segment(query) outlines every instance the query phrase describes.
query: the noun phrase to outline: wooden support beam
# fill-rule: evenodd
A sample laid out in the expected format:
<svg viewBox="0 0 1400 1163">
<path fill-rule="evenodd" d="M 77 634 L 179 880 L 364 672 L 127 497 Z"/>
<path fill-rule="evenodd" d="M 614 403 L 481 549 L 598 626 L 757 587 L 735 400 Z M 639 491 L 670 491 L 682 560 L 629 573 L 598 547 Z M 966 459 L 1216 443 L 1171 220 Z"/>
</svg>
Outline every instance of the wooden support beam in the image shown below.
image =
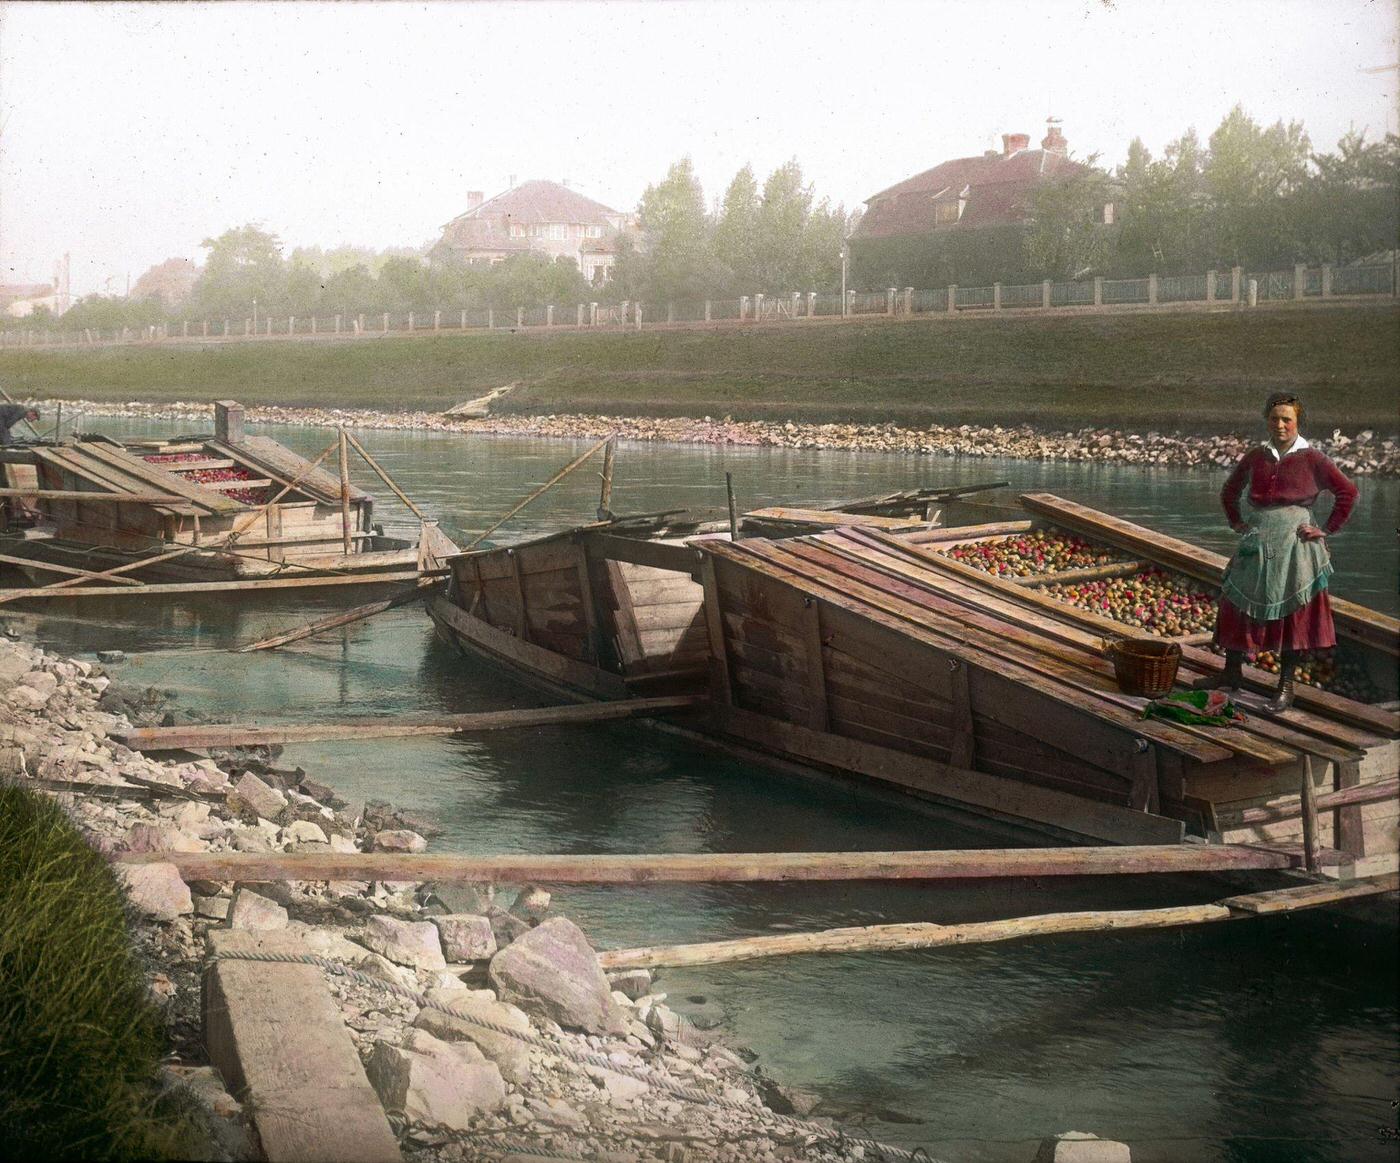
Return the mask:
<svg viewBox="0 0 1400 1163">
<path fill-rule="evenodd" d="M 293 642 L 299 641 L 327 630 L 349 625 L 380 613 L 406 605 L 431 595 L 438 587 L 437 582 L 413 587 L 404 593 L 322 618 L 288 631 L 236 648 L 233 653 L 246 653 L 275 648 Z"/>
<path fill-rule="evenodd" d="M 344 428 L 339 428 L 338 433 L 338 449 L 339 491 L 343 548 L 343 553 L 348 556 L 352 551 L 353 546 L 351 536 L 352 531 L 350 515 L 350 490 L 347 437 Z"/>
<path fill-rule="evenodd" d="M 1314 797 L 1317 811 L 1340 811 L 1369 804 L 1390 801 L 1400 797 L 1400 779 L 1393 778 L 1361 785 L 1343 782 L 1342 789 Z M 1302 814 L 1301 798 L 1296 803 L 1243 809 L 1239 811 L 1219 810 L 1218 815 L 1221 828 L 1227 830 L 1268 824 L 1299 818 Z"/>
<path fill-rule="evenodd" d="M 465 855 L 388 853 L 180 852 L 116 853 L 110 858 L 120 864 L 173 863 L 185 878 L 253 882 L 342 879 L 579 884 L 715 883 L 806 881 L 1003 878 L 1296 869 L 1301 857 L 1285 852 L 1242 845 L 1177 845 L 1161 845 L 872 852 L 713 853 L 600 855 Z"/>
<path fill-rule="evenodd" d="M 164 494 L 150 493 L 106 493 L 91 491 L 35 488 L 0 488 L 0 497 L 21 497 L 35 500 L 142 504 L 177 506 L 187 504 L 184 498 Z"/>
<path fill-rule="evenodd" d="M 975 726 L 969 680 L 966 666 L 960 660 L 951 659 L 949 663 L 953 716 L 953 739 L 949 762 L 951 767 L 969 770 L 975 766 Z"/>
<path fill-rule="evenodd" d="M 810 726 L 813 731 L 829 731 L 830 722 L 821 621 L 820 603 L 815 597 L 809 597 L 804 600 L 804 614 L 802 622 L 806 660 L 806 681 L 810 702 Z"/>
<path fill-rule="evenodd" d="M 1303 759 L 1301 781 L 1301 796 L 1304 852 L 1304 860 L 1306 871 L 1314 873 L 1318 871 L 1318 826 L 1316 796 L 1313 779 L 1318 762 L 1313 756 L 1304 754 Z"/>
<path fill-rule="evenodd" d="M 1395 873 L 1345 885 L 1328 883 L 1235 897 L 1209 904 L 1148 909 L 1047 914 L 963 924 L 906 923 L 868 926 L 727 940 L 698 944 L 601 951 L 598 960 L 604 970 L 695 966 L 804 953 L 846 953 L 900 950 L 989 943 L 1056 934 L 1159 929 L 1245 919 L 1251 916 L 1292 911 L 1395 891 L 1398 883 Z"/>
<path fill-rule="evenodd" d="M 554 725 L 581 724 L 655 715 L 692 709 L 706 702 L 701 696 L 670 696 L 664 697 L 474 713 L 427 719 L 362 718 L 319 724 L 220 724 L 195 726 L 139 728 L 115 738 L 133 750 L 150 751 L 255 746 L 340 739 L 370 739 L 453 734 Z"/>
<path fill-rule="evenodd" d="M 389 572 L 322 576 L 309 574 L 292 577 L 276 577 L 206 582 L 148 584 L 140 587 L 125 588 L 119 585 L 60 590 L 49 588 L 0 590 L 0 603 L 31 599 L 80 598 L 137 595 L 188 594 L 262 590 L 316 586 L 361 585 L 413 581 L 420 576 L 416 570 Z M 149 563 L 164 559 L 148 559 Z"/>
<path fill-rule="evenodd" d="M 34 569 L 40 571 L 75 577 L 90 578 L 94 576 L 93 571 L 79 569 L 45 561 L 4 554 L 0 554 L 0 562 Z M 126 586 L 139 587 L 143 585 L 139 580 L 118 575 L 110 579 Z"/>
<path fill-rule="evenodd" d="M 1355 857 L 1365 856 L 1365 829 L 1360 805 L 1342 805 L 1334 807 L 1333 822 L 1333 847 Z M 1360 779 L 1360 763 L 1354 760 L 1334 762 L 1334 796 L 1345 792 L 1359 789 Z M 1320 796 L 1318 807 L 1322 807 L 1321 801 L 1334 797 Z"/>
<path fill-rule="evenodd" d="M 504 515 L 477 536 L 465 547 L 464 551 L 469 551 L 486 539 L 489 535 L 589 459 L 599 451 L 605 448 L 611 437 L 601 440 L 554 474 L 551 478 L 518 503 Z"/>
<path fill-rule="evenodd" d="M 390 476 L 368 452 L 351 432 L 346 431 L 344 434 L 349 443 L 386 485 L 411 512 L 421 520 L 427 520 L 425 514 L 400 488 Z"/>
</svg>

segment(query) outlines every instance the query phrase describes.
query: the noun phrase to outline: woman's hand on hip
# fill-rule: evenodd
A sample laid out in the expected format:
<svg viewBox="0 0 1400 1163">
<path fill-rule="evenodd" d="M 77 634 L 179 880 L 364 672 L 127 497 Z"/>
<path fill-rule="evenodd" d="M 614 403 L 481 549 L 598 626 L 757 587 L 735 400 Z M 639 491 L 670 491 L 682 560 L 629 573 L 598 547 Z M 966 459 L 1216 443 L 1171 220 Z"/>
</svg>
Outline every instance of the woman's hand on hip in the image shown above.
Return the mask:
<svg viewBox="0 0 1400 1163">
<path fill-rule="evenodd" d="M 1250 531 L 1250 526 L 1242 521 L 1231 525 L 1232 530 L 1238 534 L 1242 535 Z"/>
<path fill-rule="evenodd" d="M 1314 525 L 1308 524 L 1303 524 L 1298 527 L 1297 534 L 1300 539 L 1306 541 L 1314 541 L 1324 539 L 1327 535 L 1322 529 Z"/>
</svg>

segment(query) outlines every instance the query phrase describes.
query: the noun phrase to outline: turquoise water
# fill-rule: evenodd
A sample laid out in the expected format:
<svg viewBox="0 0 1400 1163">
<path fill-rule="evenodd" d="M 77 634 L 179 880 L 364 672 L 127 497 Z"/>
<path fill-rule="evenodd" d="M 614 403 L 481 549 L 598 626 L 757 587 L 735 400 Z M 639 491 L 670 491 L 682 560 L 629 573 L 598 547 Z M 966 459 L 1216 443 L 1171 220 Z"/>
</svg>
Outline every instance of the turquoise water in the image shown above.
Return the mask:
<svg viewBox="0 0 1400 1163">
<path fill-rule="evenodd" d="M 1178 932 L 1086 936 L 928 952 L 795 958 L 662 974 L 673 1004 L 755 1051 L 767 1072 L 869 1122 L 870 1132 L 950 1160 L 1027 1161 L 1041 1135 L 1073 1128 L 1131 1142 L 1135 1160 L 1393 1160 L 1397 1156 L 1376 1128 L 1393 1125 L 1400 1023 L 1394 930 L 1331 916 L 1306 915 Z M 437 849 L 482 852 L 608 852 L 946 848 L 1040 843 L 1019 829 L 789 777 L 704 754 L 635 724 L 498 733 L 474 739 L 422 739 L 289 747 L 285 755 L 355 797 L 379 796 L 430 814 L 446 829 Z M 278 652 L 231 656 L 226 649 L 346 604 L 344 596 L 224 597 L 157 606 L 118 599 L 5 615 L 59 650 L 126 649 L 122 681 L 176 690 L 181 703 L 221 717 L 312 720 L 359 714 L 457 712 L 539 704 L 535 695 L 436 642 L 420 612 L 405 609 Z M 875 454 L 635 445 L 619 448 L 613 506 L 621 512 L 724 507 L 724 471 L 733 473 L 741 504 L 816 502 L 903 488 L 1004 478 L 1021 490 L 1050 490 L 1224 551 L 1232 541 L 1214 500 L 1225 472 L 937 459 Z M 1183 903 L 1222 896 L 1221 887 L 1142 877 L 942 885 L 683 886 L 562 891 L 557 900 L 600 944 L 617 947 L 906 920 L 954 921 L 1083 908 Z M 584 447 L 569 441 L 359 432 L 374 457 L 456 537 L 483 528 Z M 1334 547 L 1340 596 L 1396 611 L 1398 482 L 1364 481 L 1358 514 Z M 597 479 L 585 468 L 500 532 L 503 540 L 565 527 L 593 514 Z M 262 429 L 300 451 L 317 452 L 329 439 L 323 429 Z M 139 429 L 113 420 L 100 427 L 117 435 Z M 385 502 L 379 512 L 391 522 L 407 515 Z M 384 497 L 367 471 L 356 482 Z"/>
</svg>

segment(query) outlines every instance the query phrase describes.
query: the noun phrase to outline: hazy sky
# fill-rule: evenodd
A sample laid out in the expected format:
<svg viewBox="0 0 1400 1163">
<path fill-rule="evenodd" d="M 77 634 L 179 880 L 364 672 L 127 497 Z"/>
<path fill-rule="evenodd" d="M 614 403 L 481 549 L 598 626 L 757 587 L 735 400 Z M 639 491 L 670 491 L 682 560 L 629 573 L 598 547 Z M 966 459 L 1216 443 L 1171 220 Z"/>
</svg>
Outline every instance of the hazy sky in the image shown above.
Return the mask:
<svg viewBox="0 0 1400 1163">
<path fill-rule="evenodd" d="M 1397 61 L 1396 0 L 955 0 L 947 2 L 469 3 L 0 3 L 0 282 L 47 281 L 57 258 L 71 251 L 74 293 L 123 289 L 151 265 L 176 254 L 201 259 L 200 240 L 247 221 L 261 223 L 290 245 L 419 245 L 465 207 L 467 190 L 501 191 L 511 175 L 556 179 L 623 210 L 676 159 L 689 153 L 712 201 L 747 160 L 760 176 L 795 156 L 818 193 L 853 206 L 880 189 L 942 160 L 998 145 L 1001 132 L 1025 131 L 1039 141 L 1048 113 L 1060 117 L 1072 151 L 1116 165 L 1134 134 L 1155 150 L 1192 125 L 1205 137 L 1237 100 L 1258 120 L 1302 119 L 1317 147 L 1330 148 L 1350 125 L 1377 135 L 1396 128 L 1396 72 L 1363 72 Z"/>
</svg>

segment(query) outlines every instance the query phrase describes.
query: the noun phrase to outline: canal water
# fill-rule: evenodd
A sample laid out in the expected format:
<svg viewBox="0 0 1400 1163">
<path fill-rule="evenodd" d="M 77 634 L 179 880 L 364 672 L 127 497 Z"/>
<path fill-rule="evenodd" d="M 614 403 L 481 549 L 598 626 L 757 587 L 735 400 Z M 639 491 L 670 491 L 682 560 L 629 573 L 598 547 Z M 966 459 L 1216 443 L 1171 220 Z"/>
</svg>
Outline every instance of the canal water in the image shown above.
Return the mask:
<svg viewBox="0 0 1400 1163">
<path fill-rule="evenodd" d="M 1042 1135 L 1076 1129 L 1129 1142 L 1139 1163 L 1181 1160 L 1393 1160 L 1400 1035 L 1394 926 L 1309 914 L 1176 932 L 1087 935 L 928 952 L 807 957 L 662 973 L 659 985 L 677 1009 L 755 1053 L 761 1069 L 877 1136 L 952 1161 L 1029 1161 Z M 379 797 L 430 815 L 445 829 L 438 851 L 595 853 L 938 848 L 1038 844 L 1034 834 L 964 815 L 809 782 L 705 754 L 635 724 L 438 739 L 290 746 L 283 755 L 355 798 Z M 159 604 L 124 598 L 6 615 L 44 645 L 77 654 L 113 647 L 131 655 L 115 672 L 124 683 L 173 690 L 180 704 L 218 718 L 315 720 L 365 714 L 452 713 L 540 704 L 536 695 L 436 642 L 420 611 L 403 610 L 276 652 L 232 656 L 227 649 L 347 604 L 344 596 L 220 597 Z M 853 453 L 638 445 L 618 449 L 614 510 L 723 510 L 725 471 L 732 472 L 741 505 L 812 503 L 924 485 L 1006 480 L 1019 490 L 1048 490 L 1228 552 L 1231 539 L 1215 500 L 1224 472 Z M 619 947 L 913 920 L 952 922 L 1051 911 L 1160 905 L 1213 899 L 1225 890 L 1184 880 L 1138 877 L 950 885 L 681 886 L 560 891 L 555 900 L 601 945 Z M 409 493 L 459 541 L 485 527 L 584 447 L 572 441 L 364 431 L 360 439 Z M 1334 545 L 1338 594 L 1394 613 L 1399 566 L 1395 538 L 1400 482 L 1363 481 L 1358 513 Z M 582 469 L 497 534 L 502 542 L 566 527 L 593 514 L 597 476 Z M 307 455 L 327 444 L 326 429 L 260 429 Z M 189 429 L 105 419 L 88 425 L 116 435 Z M 405 518 L 366 471 L 356 475 L 390 524 Z"/>
</svg>

